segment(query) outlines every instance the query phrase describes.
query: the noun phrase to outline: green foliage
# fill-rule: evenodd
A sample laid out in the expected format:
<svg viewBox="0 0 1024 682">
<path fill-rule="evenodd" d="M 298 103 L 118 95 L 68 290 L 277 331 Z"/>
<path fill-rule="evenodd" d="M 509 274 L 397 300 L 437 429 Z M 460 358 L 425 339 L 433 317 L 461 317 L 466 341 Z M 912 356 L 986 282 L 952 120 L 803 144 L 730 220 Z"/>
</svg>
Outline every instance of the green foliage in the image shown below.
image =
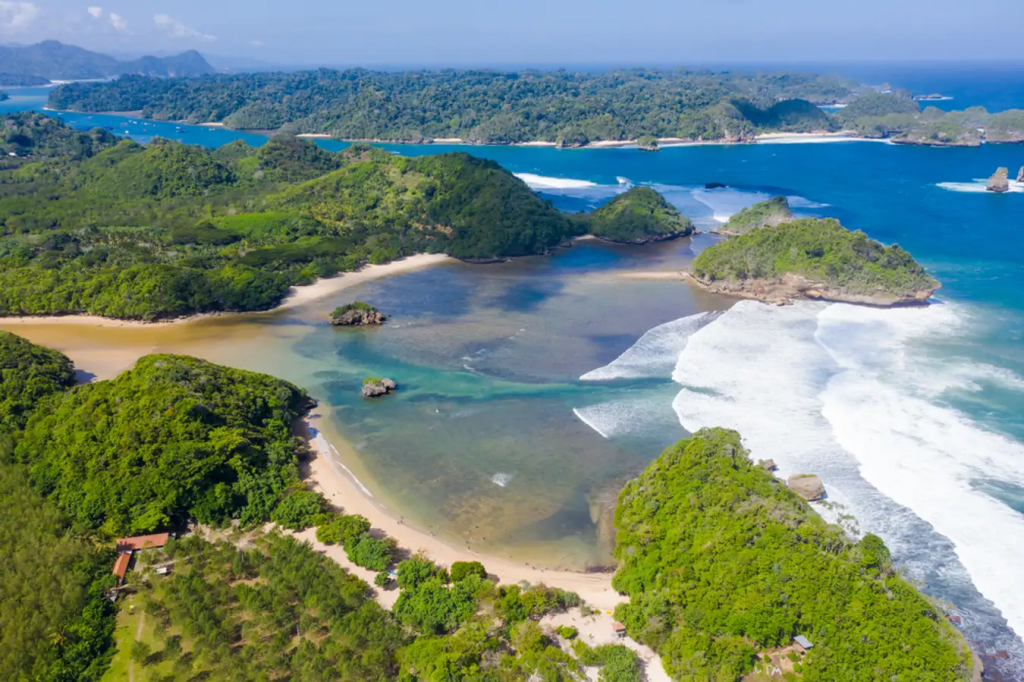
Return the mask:
<svg viewBox="0 0 1024 682">
<path fill-rule="evenodd" d="M 378 312 L 378 309 L 373 305 L 360 301 L 356 301 L 338 307 L 333 310 L 331 314 L 331 318 L 339 318 L 346 313 L 350 311 L 355 310 L 366 312 Z"/>
<path fill-rule="evenodd" d="M 453 631 L 462 624 L 468 621 L 476 612 L 476 594 L 480 587 L 480 580 L 474 577 L 465 579 L 448 588 L 441 577 L 432 577 L 418 583 L 412 588 L 403 587 L 401 593 L 392 610 L 395 617 L 405 625 L 412 627 L 425 634 L 439 634 Z M 399 564 L 399 584 L 402 584 L 402 564 Z"/>
<path fill-rule="evenodd" d="M 901 94 L 887 93 L 870 93 L 858 97 L 845 107 L 840 110 L 837 115 L 841 121 L 851 121 L 864 117 L 882 117 L 892 114 L 916 114 L 920 112 L 920 105 L 910 97 Z"/>
<path fill-rule="evenodd" d="M 33 161 L 44 158 L 66 157 L 77 160 L 85 159 L 116 145 L 118 140 L 113 134 L 101 129 L 83 132 L 70 128 L 57 119 L 36 112 L 20 112 L 3 115 L 0 131 L 0 169 L 18 165 L 28 157 Z M 20 159 L 9 157 L 12 152 Z"/>
<path fill-rule="evenodd" d="M 393 538 L 378 539 L 368 534 L 345 543 L 346 554 L 351 561 L 361 567 L 376 571 L 384 571 L 389 568 L 394 561 L 398 551 L 397 541 Z"/>
<path fill-rule="evenodd" d="M 215 682 L 288 679 L 297 682 L 316 682 L 329 679 L 344 682 L 373 682 L 396 679 L 398 670 L 398 652 L 409 640 L 389 614 L 368 598 L 367 585 L 309 547 L 290 538 L 273 534 L 257 540 L 254 547 L 241 551 L 226 543 L 211 544 L 193 536 L 180 541 L 172 548 L 176 569 L 172 576 L 140 587 L 158 622 L 182 635 L 185 653 L 175 655 L 175 680 L 203 679 Z"/>
<path fill-rule="evenodd" d="M 816 644 L 804 663 L 803 676 L 806 680 L 910 679 L 969 680 L 971 664 L 966 647 L 939 611 L 889 568 L 877 537 L 853 544 L 838 527 L 829 525 L 772 475 L 752 463 L 736 432 L 720 429 L 705 429 L 665 451 L 641 476 L 623 488 L 616 513 L 618 570 L 612 585 L 631 599 L 615 611 L 632 636 L 658 650 L 670 675 L 677 679 L 737 680 L 751 668 L 755 650 L 785 645 L 795 634 L 805 634 Z"/>
<path fill-rule="evenodd" d="M 0 331 L 0 436 L 23 428 L 30 412 L 39 402 L 74 385 L 75 375 L 73 363 L 60 352 L 37 345 L 11 333 Z"/>
<path fill-rule="evenodd" d="M 3 597 L 0 609 L 0 679 L 13 682 L 34 682 L 38 680 L 66 680 L 78 682 L 95 682 L 104 674 L 113 642 L 115 607 L 104 597 L 103 590 L 112 586 L 110 568 L 113 552 L 97 550 L 92 543 L 70 532 L 64 519 L 53 506 L 34 491 L 21 470 L 0 463 L 0 579 L 0 593 Z"/>
<path fill-rule="evenodd" d="M 726 223 L 714 231 L 735 235 L 743 234 L 752 230 L 767 226 L 772 226 L 792 221 L 795 217 L 791 211 L 787 198 L 783 196 L 777 196 L 765 201 L 759 202 L 750 207 L 743 209 L 729 219 Z"/>
<path fill-rule="evenodd" d="M 486 579 L 488 574 L 483 565 L 477 561 L 471 562 L 454 562 L 450 568 L 450 577 L 452 582 L 458 582 L 469 576 L 474 575 L 482 579 Z"/>
<path fill-rule="evenodd" d="M 733 102 L 748 120 L 762 132 L 778 131 L 783 132 L 827 132 L 833 130 L 835 126 L 831 118 L 818 106 L 808 101 L 800 99 L 788 99 L 774 104 L 763 111 L 750 102 L 738 101 Z"/>
<path fill-rule="evenodd" d="M 558 634 L 565 639 L 570 640 L 576 638 L 578 634 L 578 630 L 576 627 L 563 625 L 558 627 L 557 630 Z"/>
<path fill-rule="evenodd" d="M 659 193 L 650 187 L 636 186 L 616 196 L 584 218 L 592 235 L 612 241 L 638 243 L 692 234 L 694 229 L 690 220 L 684 216 Z"/>
<path fill-rule="evenodd" d="M 404 590 L 411 590 L 423 583 L 435 578 L 446 584 L 449 579 L 447 572 L 435 565 L 432 561 L 421 555 L 417 555 L 398 564 L 397 571 L 397 579 L 399 587 Z"/>
<path fill-rule="evenodd" d="M 141 358 L 133 369 L 112 380 L 85 385 L 41 403 L 30 419 L 14 455 L 27 466 L 35 487 L 78 523 L 106 535 L 141 533 L 190 519 L 217 524 L 238 516 L 246 526 L 266 520 L 297 481 L 300 448 L 289 426 L 308 405 L 308 398 L 298 388 L 269 376 L 226 368 L 184 356 L 154 355 Z"/>
<path fill-rule="evenodd" d="M 151 198 L 159 200 L 190 196 L 202 196 L 234 182 L 234 176 L 228 168 L 214 159 L 210 152 L 204 149 L 167 140 L 156 139 L 145 147 L 129 141 L 120 142 L 116 147 L 101 153 L 82 166 L 83 181 L 79 184 L 82 191 L 98 195 L 106 199 L 115 198 L 122 200 L 145 199 Z"/>
<path fill-rule="evenodd" d="M 495 613 L 508 625 L 526 620 L 538 620 L 547 614 L 562 611 L 580 605 L 581 601 L 577 594 L 556 588 L 548 588 L 542 585 L 534 586 L 524 589 L 517 585 L 499 586 L 494 602 Z"/>
<path fill-rule="evenodd" d="M 374 580 L 374 584 L 379 587 L 385 587 L 389 585 L 393 580 L 392 576 L 385 570 L 381 570 L 375 575 Z"/>
<path fill-rule="evenodd" d="M 707 281 L 739 281 L 751 279 L 777 279 L 788 273 L 794 273 L 824 283 L 845 293 L 861 295 L 883 294 L 901 297 L 936 288 L 937 284 L 911 256 L 897 245 L 885 247 L 859 231 L 853 232 L 846 230 L 835 220 L 806 218 L 775 226 L 764 227 L 713 246 L 702 252 L 692 263 L 695 275 Z"/>
<path fill-rule="evenodd" d="M 77 313 L 150 320 L 210 311 L 267 309 L 279 303 L 291 285 L 303 285 L 367 263 L 382 263 L 416 252 L 445 252 L 461 258 L 490 259 L 546 252 L 577 231 L 577 225 L 534 194 L 527 186 L 496 164 L 460 153 L 403 160 L 378 149 L 356 146 L 339 153 L 326 152 L 307 141 L 278 137 L 257 150 L 238 144 L 217 152 L 159 139 L 145 146 L 97 132 L 84 136 L 55 119 L 31 113 L 4 117 L 3 138 L 20 156 L 0 159 L 0 315 L 43 315 Z"/>
<path fill-rule="evenodd" d="M 472 70 L 378 72 L 356 69 L 341 72 L 323 69 L 308 72 L 247 74 L 183 79 L 153 79 L 127 76 L 110 83 L 62 85 L 51 94 L 50 107 L 83 111 L 142 110 L 144 116 L 161 120 L 220 121 L 238 129 L 285 129 L 296 132 L 329 133 L 342 139 L 414 141 L 455 136 L 472 142 L 502 144 L 540 140 L 576 145 L 592 140 L 628 140 L 647 134 L 663 137 L 687 137 L 699 131 L 707 139 L 742 136 L 754 127 L 736 110 L 720 104 L 736 99 L 767 109 L 780 100 L 799 98 L 815 101 L 831 101 L 851 95 L 851 81 L 805 73 L 758 73 L 669 70 L 617 70 L 600 72 L 534 71 L 507 72 Z M 695 118 L 703 118 L 707 123 L 694 126 Z"/>
<path fill-rule="evenodd" d="M 324 511 L 326 505 L 325 501 L 320 493 L 305 489 L 298 485 L 283 497 L 270 514 L 270 519 L 282 527 L 293 530 L 303 530 L 314 524 L 314 519 Z"/>
<path fill-rule="evenodd" d="M 592 647 L 582 640 L 578 640 L 572 644 L 572 648 L 580 663 L 585 666 L 597 666 L 601 667 L 598 678 L 600 682 L 639 682 L 643 679 L 638 655 L 626 646 L 619 644 L 610 644 Z"/>
</svg>

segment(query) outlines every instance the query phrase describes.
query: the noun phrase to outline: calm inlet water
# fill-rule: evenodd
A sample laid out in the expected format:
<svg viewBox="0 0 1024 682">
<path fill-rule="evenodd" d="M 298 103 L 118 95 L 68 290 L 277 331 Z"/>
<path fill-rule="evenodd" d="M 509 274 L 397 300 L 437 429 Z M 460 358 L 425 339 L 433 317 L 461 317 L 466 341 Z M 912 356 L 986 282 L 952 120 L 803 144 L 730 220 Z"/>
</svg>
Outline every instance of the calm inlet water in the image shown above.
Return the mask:
<svg viewBox="0 0 1024 682">
<path fill-rule="evenodd" d="M 761 198 L 784 193 L 804 215 L 831 216 L 884 242 L 902 244 L 944 283 L 936 304 L 925 309 L 877 310 L 840 305 L 804 304 L 781 309 L 705 296 L 678 282 L 626 279 L 622 271 L 678 269 L 712 240 L 705 237 L 637 249 L 585 243 L 554 255 L 495 266 L 447 265 L 379 281 L 305 309 L 230 321 L 213 320 L 182 330 L 104 330 L 71 336 L 64 330 L 22 327 L 22 333 L 92 358 L 108 347 L 191 352 L 222 362 L 271 372 L 302 384 L 331 408 L 334 428 L 356 449 L 353 470 L 384 503 L 445 537 L 487 552 L 504 552 L 555 566 L 595 565 L 608 561 L 607 508 L 618 485 L 688 430 L 719 425 L 739 429 L 755 457 L 776 459 L 784 474 L 807 470 L 823 476 L 833 508 L 820 507 L 825 516 L 852 512 L 861 531 L 880 533 L 910 577 L 960 610 L 967 636 L 988 651 L 1007 649 L 1011 659 L 994 664 L 1010 679 L 1021 679 L 1024 621 L 1024 351 L 1024 190 L 1000 196 L 984 193 L 984 180 L 997 166 L 1024 166 L 1023 148 L 929 149 L 860 143 L 679 147 L 648 155 L 632 150 L 561 151 L 523 148 L 389 147 L 406 155 L 458 150 L 496 159 L 566 211 L 594 206 L 632 184 L 652 184 L 704 228 Z M 353 297 L 368 300 L 395 316 L 382 330 L 343 331 L 329 328 L 319 315 Z M 246 135 L 172 125 L 67 115 L 68 121 L 133 129 L 213 145 Z M 365 374 L 393 376 L 404 389 L 388 400 L 368 403 L 358 399 L 358 385 Z M 957 106 L 972 105 L 968 84 L 956 82 Z M 729 184 L 727 189 L 704 190 L 711 181 Z"/>
</svg>

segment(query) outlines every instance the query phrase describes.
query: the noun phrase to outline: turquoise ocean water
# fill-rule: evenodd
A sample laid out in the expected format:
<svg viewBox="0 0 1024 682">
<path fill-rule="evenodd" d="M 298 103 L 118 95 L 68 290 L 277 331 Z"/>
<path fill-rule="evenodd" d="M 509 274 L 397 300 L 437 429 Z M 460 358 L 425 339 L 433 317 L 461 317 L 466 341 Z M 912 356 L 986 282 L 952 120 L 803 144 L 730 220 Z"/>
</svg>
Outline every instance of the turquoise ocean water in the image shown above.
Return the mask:
<svg viewBox="0 0 1024 682">
<path fill-rule="evenodd" d="M 987 146 L 977 149 L 933 149 L 855 142 L 678 147 L 647 155 L 631 149 L 566 151 L 501 147 L 388 147 L 400 154 L 429 154 L 455 149 L 495 159 L 565 210 L 588 209 L 632 184 L 651 184 L 705 227 L 770 194 L 786 194 L 801 214 L 830 216 L 885 243 L 902 244 L 944 284 L 935 306 L 885 311 L 839 305 L 803 304 L 782 309 L 703 296 L 676 282 L 629 280 L 621 271 L 681 268 L 711 237 L 641 248 L 581 245 L 552 256 L 493 266 L 450 265 L 374 282 L 346 295 L 368 299 L 396 315 L 393 326 L 344 336 L 315 322 L 290 350 L 318 367 L 309 375 L 314 393 L 334 406 L 339 429 L 349 437 L 377 486 L 436 531 L 485 550 L 517 546 L 553 562 L 598 564 L 607 561 L 607 522 L 602 515 L 616 486 L 689 429 L 720 425 L 739 429 L 755 457 L 774 458 L 784 474 L 811 470 L 824 478 L 831 502 L 820 513 L 855 515 L 858 530 L 881 534 L 908 575 L 957 608 L 969 638 L 985 651 L 1009 650 L 1011 658 L 993 663 L 1009 679 L 1020 679 L 1024 660 L 1024 437 L 1024 192 L 985 194 L 983 180 L 998 166 L 1024 166 L 1024 146 Z M 155 134 L 213 147 L 239 137 L 259 144 L 259 135 L 100 116 L 65 114 L 64 119 L 78 127 L 106 126 L 143 140 Z M 408 388 L 397 400 L 367 405 L 353 398 L 352 383 L 368 371 L 392 374 Z M 0 110 L 41 107 L 45 89 L 12 90 Z M 1006 106 L 1024 106 L 1024 91 L 1016 81 L 1000 91 Z M 959 107 L 972 104 L 969 83 L 950 83 Z M 704 191 L 706 182 L 726 182 L 727 189 Z"/>
</svg>

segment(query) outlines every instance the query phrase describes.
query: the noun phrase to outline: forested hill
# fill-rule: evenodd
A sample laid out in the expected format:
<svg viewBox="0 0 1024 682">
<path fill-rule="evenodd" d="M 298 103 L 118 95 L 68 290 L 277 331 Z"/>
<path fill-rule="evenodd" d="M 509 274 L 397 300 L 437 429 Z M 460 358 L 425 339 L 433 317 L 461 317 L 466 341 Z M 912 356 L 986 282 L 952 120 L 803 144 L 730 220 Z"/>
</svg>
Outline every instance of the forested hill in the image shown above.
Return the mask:
<svg viewBox="0 0 1024 682">
<path fill-rule="evenodd" d="M 673 680 L 714 680 L 765 679 L 744 676 L 754 668 L 756 654 L 788 645 L 794 636 L 803 635 L 814 645 L 805 659 L 796 661 L 797 680 L 840 682 L 860 680 L 929 680 L 937 682 L 970 681 L 972 666 L 966 643 L 939 611 L 898 574 L 881 539 L 870 534 L 855 543 L 838 527 L 829 525 L 781 481 L 751 461 L 736 432 L 722 429 L 704 429 L 665 451 L 639 478 L 627 484 L 620 496 L 615 521 L 618 531 L 615 554 L 621 564 L 612 585 L 631 598 L 615 612 L 632 636 L 658 650 Z"/>
<path fill-rule="evenodd" d="M 688 234 L 693 226 L 651 188 L 637 188 L 591 215 L 564 215 L 497 163 L 460 152 L 410 158 L 358 144 L 336 154 L 294 137 L 279 134 L 257 149 L 239 141 L 214 150 L 158 139 L 144 146 L 100 130 L 81 132 L 43 114 L 22 113 L 5 116 L 0 127 L 0 316 L 84 313 L 127 319 L 151 320 L 211 311 L 246 311 L 273 308 L 293 285 L 310 284 L 318 278 L 419 253 L 443 253 L 466 260 L 485 261 L 545 253 L 588 230 L 609 239 L 638 242 Z"/>
<path fill-rule="evenodd" d="M 52 80 L 76 80 L 109 78 L 127 74 L 136 74 L 155 77 L 184 77 L 213 73 L 214 69 L 199 53 L 193 50 L 172 56 L 164 57 L 145 56 L 138 59 L 123 61 L 106 55 L 56 41 L 48 40 L 34 45 L 18 46 L 0 46 L 0 71 L 11 76 L 12 83 L 0 76 L 0 84 L 12 85 L 37 83 L 39 79 Z"/>
<path fill-rule="evenodd" d="M 455 137 L 477 143 L 509 143 L 539 140 L 579 145 L 589 141 L 635 139 L 646 134 L 662 137 L 747 140 L 760 130 L 822 131 L 831 129 L 832 121 L 812 104 L 848 98 L 858 86 L 844 79 L 801 73 L 756 73 L 696 71 L 627 70 L 598 73 L 559 71 L 458 71 L 377 72 L 358 69 L 343 71 L 323 70 L 292 73 L 269 73 L 177 79 L 126 77 L 106 84 L 67 84 L 51 93 L 50 108 L 83 111 L 142 111 L 147 118 L 193 122 L 222 122 L 235 129 L 282 129 L 305 133 L 328 133 L 340 139 L 413 141 Z"/>
</svg>

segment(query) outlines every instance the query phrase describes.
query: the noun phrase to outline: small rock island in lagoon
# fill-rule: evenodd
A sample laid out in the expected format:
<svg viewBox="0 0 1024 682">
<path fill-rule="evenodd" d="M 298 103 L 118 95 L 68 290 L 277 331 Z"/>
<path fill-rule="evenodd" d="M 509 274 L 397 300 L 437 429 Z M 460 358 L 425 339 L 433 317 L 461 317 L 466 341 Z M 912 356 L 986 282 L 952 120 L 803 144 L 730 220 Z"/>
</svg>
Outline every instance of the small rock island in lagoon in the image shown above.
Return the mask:
<svg viewBox="0 0 1024 682">
<path fill-rule="evenodd" d="M 388 318 L 374 306 L 361 301 L 357 301 L 337 308 L 331 313 L 330 322 L 331 326 L 369 326 L 382 325 Z"/>
</svg>

